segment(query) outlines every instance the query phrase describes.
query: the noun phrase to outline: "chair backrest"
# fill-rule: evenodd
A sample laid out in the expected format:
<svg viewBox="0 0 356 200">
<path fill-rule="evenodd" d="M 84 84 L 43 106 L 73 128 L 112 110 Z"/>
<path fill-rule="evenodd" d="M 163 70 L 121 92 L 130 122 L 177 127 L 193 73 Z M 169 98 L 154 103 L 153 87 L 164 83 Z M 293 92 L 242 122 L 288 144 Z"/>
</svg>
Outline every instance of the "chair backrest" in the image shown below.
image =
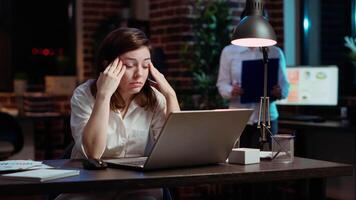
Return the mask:
<svg viewBox="0 0 356 200">
<path fill-rule="evenodd" d="M 12 116 L 6 113 L 2 112 L 0 112 L 0 140 L 9 142 L 10 143 L 14 146 L 14 150 L 12 151 L 10 155 L 12 155 L 18 152 L 22 149 L 24 142 L 22 129 L 17 120 Z"/>
</svg>

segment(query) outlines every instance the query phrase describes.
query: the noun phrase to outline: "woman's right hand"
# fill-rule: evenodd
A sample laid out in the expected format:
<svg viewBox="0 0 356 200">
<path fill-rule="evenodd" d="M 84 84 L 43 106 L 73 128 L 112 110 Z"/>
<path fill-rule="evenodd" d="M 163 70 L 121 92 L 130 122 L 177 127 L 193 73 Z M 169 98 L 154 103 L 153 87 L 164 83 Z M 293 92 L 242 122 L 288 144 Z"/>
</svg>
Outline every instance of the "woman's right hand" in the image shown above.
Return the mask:
<svg viewBox="0 0 356 200">
<path fill-rule="evenodd" d="M 122 64 L 124 63 L 118 58 L 116 58 L 112 63 L 108 65 L 104 71 L 105 72 L 100 73 L 100 75 L 98 79 L 96 84 L 97 86 L 97 95 L 101 96 L 110 97 L 111 97 L 118 87 L 122 77 L 123 76 L 126 69 L 126 66 Z"/>
</svg>

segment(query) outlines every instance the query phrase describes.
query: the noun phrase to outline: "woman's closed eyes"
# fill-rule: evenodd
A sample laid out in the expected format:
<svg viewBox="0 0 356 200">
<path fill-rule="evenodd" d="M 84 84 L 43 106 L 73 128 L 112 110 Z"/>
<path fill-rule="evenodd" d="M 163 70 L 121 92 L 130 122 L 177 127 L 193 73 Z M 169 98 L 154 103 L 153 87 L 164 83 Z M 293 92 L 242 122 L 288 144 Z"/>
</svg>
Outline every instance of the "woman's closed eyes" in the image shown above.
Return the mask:
<svg viewBox="0 0 356 200">
<path fill-rule="evenodd" d="M 123 64 L 126 65 L 127 69 L 128 68 L 138 67 L 138 64 L 137 63 L 133 63 L 127 62 Z M 149 68 L 149 62 L 145 63 L 144 64 L 143 62 L 142 67 L 145 69 Z"/>
</svg>

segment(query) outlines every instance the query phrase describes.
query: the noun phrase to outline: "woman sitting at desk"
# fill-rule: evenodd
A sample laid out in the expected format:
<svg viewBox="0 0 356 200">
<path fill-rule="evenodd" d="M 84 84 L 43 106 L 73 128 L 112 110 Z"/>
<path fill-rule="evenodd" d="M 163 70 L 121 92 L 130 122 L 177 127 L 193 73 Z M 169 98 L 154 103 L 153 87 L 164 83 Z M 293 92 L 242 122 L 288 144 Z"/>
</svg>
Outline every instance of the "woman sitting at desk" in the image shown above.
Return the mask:
<svg viewBox="0 0 356 200">
<path fill-rule="evenodd" d="M 149 47 L 149 42 L 144 33 L 137 29 L 129 28 L 119 28 L 110 33 L 103 41 L 98 52 L 97 64 L 100 74 L 97 80 L 89 80 L 76 88 L 71 100 L 71 127 L 75 145 L 72 152 L 72 158 L 112 158 L 142 156 L 149 152 L 163 125 L 170 112 L 180 110 L 176 94 L 165 78 L 152 64 Z M 108 199 L 162 199 L 162 189 L 150 189 L 118 192 L 119 188 L 113 188 L 112 192 L 77 194 L 62 194 L 59 198 Z M 152 88 L 153 81 L 148 79 L 149 72 L 156 81 Z"/>
</svg>

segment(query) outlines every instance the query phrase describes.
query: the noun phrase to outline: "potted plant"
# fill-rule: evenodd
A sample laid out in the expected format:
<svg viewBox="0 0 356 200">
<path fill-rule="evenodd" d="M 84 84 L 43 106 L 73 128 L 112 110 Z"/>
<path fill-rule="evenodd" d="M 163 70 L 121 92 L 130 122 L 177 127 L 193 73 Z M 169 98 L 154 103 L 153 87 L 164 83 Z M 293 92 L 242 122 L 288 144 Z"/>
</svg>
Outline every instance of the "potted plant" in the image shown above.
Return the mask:
<svg viewBox="0 0 356 200">
<path fill-rule="evenodd" d="M 222 50 L 230 41 L 230 32 L 228 28 L 231 23 L 231 17 L 229 13 L 229 7 L 228 2 L 223 0 L 213 1 L 201 1 L 195 1 L 193 13 L 194 14 L 192 31 L 193 35 L 193 40 L 191 43 L 187 43 L 183 48 L 181 52 L 182 58 L 187 66 L 191 69 L 194 82 L 194 91 L 195 95 L 189 95 L 193 97 L 198 95 L 200 97 L 194 101 L 198 101 L 197 109 L 209 109 L 226 107 L 227 103 L 221 98 L 215 85 L 217 80 L 219 64 L 220 54 Z"/>
<path fill-rule="evenodd" d="M 356 38 L 350 37 L 351 36 L 346 36 L 344 37 L 345 43 L 345 47 L 349 48 L 351 50 L 349 54 L 349 58 L 350 58 L 352 62 L 356 62 Z"/>
<path fill-rule="evenodd" d="M 352 72 L 353 82 L 355 85 L 356 81 L 356 38 L 354 38 L 350 36 L 345 36 L 344 38 L 345 42 L 344 46 L 350 49 L 350 54 L 349 52 L 348 56 L 352 64 Z"/>
</svg>

